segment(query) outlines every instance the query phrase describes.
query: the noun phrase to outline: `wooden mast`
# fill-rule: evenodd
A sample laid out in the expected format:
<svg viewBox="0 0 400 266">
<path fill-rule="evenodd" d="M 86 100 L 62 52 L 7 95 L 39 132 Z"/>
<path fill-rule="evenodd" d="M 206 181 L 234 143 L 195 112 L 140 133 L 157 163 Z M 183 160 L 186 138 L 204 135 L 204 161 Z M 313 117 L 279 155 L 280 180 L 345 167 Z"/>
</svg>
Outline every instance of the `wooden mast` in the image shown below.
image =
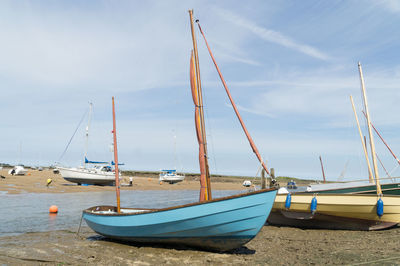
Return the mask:
<svg viewBox="0 0 400 266">
<path fill-rule="evenodd" d="M 373 136 L 371 128 L 370 116 L 369 113 L 367 99 L 365 89 L 364 81 L 362 71 L 361 63 L 359 61 L 358 66 L 362 91 L 365 107 L 367 122 L 368 129 L 370 141 L 371 151 L 372 155 L 372 159 L 375 177 L 376 182 L 377 194 L 382 196 L 382 192 L 379 180 L 379 175 L 377 165 L 376 155 L 374 143 Z"/>
<path fill-rule="evenodd" d="M 117 142 L 116 131 L 116 127 L 115 110 L 114 97 L 112 97 L 112 105 L 113 125 L 113 139 L 114 153 L 115 173 L 115 184 L 116 188 L 117 206 L 117 212 L 120 213 L 120 191 L 119 176 L 118 161 Z"/>
<path fill-rule="evenodd" d="M 374 178 L 372 172 L 369 160 L 368 155 L 366 144 L 364 141 L 358 118 L 357 114 L 353 100 L 352 96 L 350 94 L 350 98 L 357 125 L 362 144 L 365 157 L 367 163 L 369 178 L 369 182 L 372 183 L 374 182 Z"/>
<path fill-rule="evenodd" d="M 323 183 L 326 183 L 326 177 L 325 176 L 323 164 L 321 156 L 319 156 L 321 166 L 323 178 Z"/>
<path fill-rule="evenodd" d="M 202 186 L 200 194 L 200 201 L 207 200 L 212 200 L 211 189 L 210 178 L 208 162 L 208 157 L 206 136 L 205 127 L 204 115 L 203 104 L 202 90 L 201 86 L 200 71 L 197 46 L 196 38 L 194 30 L 193 15 L 193 10 L 189 10 L 190 21 L 193 46 L 194 62 L 195 66 L 195 79 L 197 87 L 197 97 L 199 114 L 200 122 L 200 137 L 204 151 L 204 158 L 201 158 L 200 161 L 204 160 L 205 174 L 205 182 Z M 204 193 L 204 198 L 202 195 L 204 188 L 205 189 Z M 205 184 L 205 188 L 203 187 Z"/>
</svg>

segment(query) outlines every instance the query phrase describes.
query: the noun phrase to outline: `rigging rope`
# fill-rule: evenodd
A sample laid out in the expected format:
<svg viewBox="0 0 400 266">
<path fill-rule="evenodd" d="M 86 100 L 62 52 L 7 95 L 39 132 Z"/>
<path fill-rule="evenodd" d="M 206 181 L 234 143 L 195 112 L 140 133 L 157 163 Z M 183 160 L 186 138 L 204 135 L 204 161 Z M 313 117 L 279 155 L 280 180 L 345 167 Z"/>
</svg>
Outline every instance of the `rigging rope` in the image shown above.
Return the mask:
<svg viewBox="0 0 400 266">
<path fill-rule="evenodd" d="M 225 81 L 219 68 L 212 53 L 204 34 L 198 20 L 196 20 L 196 22 L 201 33 L 203 37 L 209 53 L 218 73 L 224 88 L 230 101 L 232 106 L 239 121 L 246 136 L 253 151 L 265 170 L 268 175 L 270 175 L 270 173 L 263 161 L 263 159 L 259 153 L 257 148 L 254 143 L 245 125 L 233 100 Z"/>
<path fill-rule="evenodd" d="M 392 176 L 395 171 L 397 170 L 400 165 L 396 165 L 390 172 L 390 176 Z"/>
<path fill-rule="evenodd" d="M 215 174 L 218 175 L 217 162 L 216 155 L 214 147 L 213 134 L 212 120 L 209 117 L 207 108 L 205 108 L 206 106 L 203 106 L 204 112 L 206 117 L 209 133 L 207 136 L 210 137 L 210 142 L 207 144 L 211 144 L 212 161 L 214 165 Z M 206 102 L 210 102 L 207 99 L 207 94 L 204 94 L 204 98 L 206 98 Z M 210 160 L 210 156 L 208 153 L 208 157 Z M 204 103 L 202 104 L 204 105 Z"/>
<path fill-rule="evenodd" d="M 380 159 L 376 153 L 376 156 L 382 167 L 387 175 L 387 177 L 391 178 L 390 174 L 388 172 L 383 163 Z M 393 182 L 393 179 L 392 180 Z"/>
<path fill-rule="evenodd" d="M 79 123 L 70 139 L 68 143 L 60 157 L 59 157 L 58 161 L 59 163 L 65 154 L 69 146 L 72 141 L 72 140 L 79 128 L 84 119 L 85 118 L 88 111 L 89 110 L 86 110 Z"/>
<path fill-rule="evenodd" d="M 397 157 L 393 152 L 386 142 L 381 135 L 377 130 L 373 124 L 372 123 L 371 121 L 371 125 L 374 130 L 385 145 L 395 159 L 398 163 L 399 164 L 400 164 L 400 160 Z M 366 113 L 363 111 L 364 116 L 366 116 Z"/>
</svg>

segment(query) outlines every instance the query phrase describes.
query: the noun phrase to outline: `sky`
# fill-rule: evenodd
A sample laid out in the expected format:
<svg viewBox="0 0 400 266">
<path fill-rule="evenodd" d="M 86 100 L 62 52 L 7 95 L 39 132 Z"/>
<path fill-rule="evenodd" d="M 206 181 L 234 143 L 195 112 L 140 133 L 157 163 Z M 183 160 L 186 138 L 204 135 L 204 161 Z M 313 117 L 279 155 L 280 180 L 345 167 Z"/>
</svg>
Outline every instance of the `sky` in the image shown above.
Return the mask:
<svg viewBox="0 0 400 266">
<path fill-rule="evenodd" d="M 323 159 L 326 178 L 330 181 L 364 179 L 368 174 L 349 96 L 353 95 L 363 132 L 367 134 L 363 117 L 358 62 L 362 64 L 372 122 L 396 154 L 400 156 L 399 118 L 400 82 L 400 2 L 392 0 L 330 1 L 166 1 L 0 1 L 0 81 L 2 93 L 0 143 L 0 163 L 50 166 L 56 162 L 68 166 L 79 166 L 83 159 L 85 142 L 84 138 L 89 102 L 94 104 L 89 134 L 88 155 L 89 160 L 111 160 L 112 124 L 111 97 L 115 95 L 117 122 L 119 160 L 125 163 L 123 170 L 153 170 L 175 168 L 179 171 L 198 173 L 198 148 L 194 126 L 194 111 L 189 82 L 189 62 L 192 45 L 188 9 L 194 9 L 194 17 L 199 20 L 216 59 L 251 135 L 268 167 L 275 169 L 276 175 L 314 179 L 322 179 L 319 155 Z M 248 143 L 226 95 L 200 33 L 196 30 L 198 43 L 211 174 L 257 176 L 260 166 Z M 375 134 L 376 153 L 391 176 L 399 176 L 398 164 Z M 64 155 L 63 152 L 82 118 L 84 118 Z M 379 165 L 380 177 L 387 176 L 383 167 Z"/>
</svg>

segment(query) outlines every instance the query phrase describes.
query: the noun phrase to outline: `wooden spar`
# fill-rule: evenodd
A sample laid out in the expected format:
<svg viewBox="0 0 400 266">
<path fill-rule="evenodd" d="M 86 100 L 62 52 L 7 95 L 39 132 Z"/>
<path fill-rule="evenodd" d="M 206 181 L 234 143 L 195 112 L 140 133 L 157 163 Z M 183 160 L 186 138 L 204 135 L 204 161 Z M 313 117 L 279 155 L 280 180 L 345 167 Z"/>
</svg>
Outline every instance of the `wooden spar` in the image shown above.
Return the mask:
<svg viewBox="0 0 400 266">
<path fill-rule="evenodd" d="M 194 117 L 196 134 L 199 147 L 199 151 L 198 154 L 199 158 L 200 178 L 200 188 L 199 201 L 204 201 L 208 198 L 207 195 L 206 169 L 205 155 L 204 142 L 202 138 L 201 124 L 200 120 L 199 111 L 200 105 L 199 107 L 198 92 L 198 88 L 196 80 L 194 56 L 193 49 L 191 53 L 190 66 L 190 78 L 191 92 L 193 101 L 195 108 Z"/>
<path fill-rule="evenodd" d="M 265 171 L 264 169 L 263 169 L 262 168 L 261 175 L 261 189 L 265 189 L 266 187 Z"/>
<path fill-rule="evenodd" d="M 321 156 L 319 156 L 321 166 L 323 178 L 323 183 L 326 183 L 326 180 L 324 170 L 323 164 Z"/>
<path fill-rule="evenodd" d="M 258 151 L 258 150 L 253 141 L 243 121 L 235 104 L 228 88 L 220 70 L 217 64 L 209 46 L 201 27 L 199 23 L 198 22 L 198 26 L 201 33 L 205 41 L 208 50 L 214 64 L 227 94 L 229 99 L 242 127 L 253 151 L 256 155 L 261 164 L 269 176 L 271 174 L 270 173 L 261 156 Z"/>
<path fill-rule="evenodd" d="M 398 163 L 399 164 L 400 164 L 400 160 L 397 157 L 393 152 L 389 146 L 385 141 L 383 138 L 371 122 L 371 125 L 374 130 L 380 138 L 385 145 L 392 155 L 396 160 Z M 365 117 L 366 115 L 364 111 L 362 111 L 364 115 Z"/>
<path fill-rule="evenodd" d="M 375 177 L 377 192 L 378 195 L 382 195 L 382 192 L 379 179 L 379 175 L 377 165 L 376 155 L 373 137 L 371 127 L 370 117 L 368 107 L 367 99 L 365 89 L 364 81 L 362 71 L 361 63 L 359 61 L 358 66 L 362 91 L 365 107 L 367 122 L 369 136 L 371 149 L 372 159 Z"/>
<path fill-rule="evenodd" d="M 351 95 L 350 94 L 350 98 L 357 125 L 359 134 L 360 136 L 362 145 L 368 169 L 369 178 L 369 182 L 372 183 L 374 182 L 374 178 L 372 172 L 369 160 L 368 155 L 366 144 L 363 139 L 363 137 L 359 122 L 353 99 Z"/>
<path fill-rule="evenodd" d="M 200 129 L 202 143 L 204 151 L 205 177 L 205 181 L 206 185 L 205 189 L 204 198 L 202 198 L 202 190 L 200 193 L 200 201 L 207 200 L 212 200 L 211 189 L 210 175 L 209 173 L 208 158 L 207 145 L 205 127 L 204 115 L 203 104 L 202 90 L 201 86 L 200 71 L 198 55 L 196 36 L 195 37 L 193 18 L 193 10 L 189 10 L 192 38 L 194 55 L 196 83 L 197 85 L 197 92 L 198 104 L 200 123 L 201 128 Z"/>
<path fill-rule="evenodd" d="M 116 188 L 117 206 L 117 212 L 120 213 L 120 189 L 119 176 L 118 161 L 117 142 L 116 131 L 116 127 L 115 110 L 114 97 L 112 97 L 112 104 L 113 124 L 113 139 L 114 153 L 115 173 L 115 184 Z"/>
<path fill-rule="evenodd" d="M 364 140 L 364 144 L 366 148 L 367 146 L 367 140 L 365 134 L 363 137 Z M 367 150 L 367 154 L 368 156 L 368 152 Z"/>
</svg>

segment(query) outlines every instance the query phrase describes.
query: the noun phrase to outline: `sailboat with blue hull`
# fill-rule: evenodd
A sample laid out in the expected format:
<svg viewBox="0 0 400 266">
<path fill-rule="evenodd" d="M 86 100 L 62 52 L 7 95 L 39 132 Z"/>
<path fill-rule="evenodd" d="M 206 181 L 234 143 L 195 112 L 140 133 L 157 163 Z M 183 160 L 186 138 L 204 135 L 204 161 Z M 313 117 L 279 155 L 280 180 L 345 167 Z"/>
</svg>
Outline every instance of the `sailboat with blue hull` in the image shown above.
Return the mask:
<svg viewBox="0 0 400 266">
<path fill-rule="evenodd" d="M 96 206 L 83 211 L 83 218 L 92 230 L 108 238 L 135 242 L 156 243 L 178 244 L 206 249 L 225 251 L 240 247 L 256 236 L 265 223 L 270 213 L 278 190 L 271 188 L 227 197 L 212 199 L 210 176 L 208 166 L 205 128 L 197 51 L 196 42 L 194 32 L 192 11 L 189 11 L 191 24 L 193 44 L 194 48 L 191 55 L 190 66 L 190 74 L 191 88 L 195 109 L 195 123 L 196 133 L 199 145 L 200 185 L 199 202 L 159 209 L 121 208 L 119 197 L 118 164 L 115 121 L 114 98 L 113 102 L 113 122 L 115 173 L 117 197 L 117 206 Z M 253 151 L 257 151 L 254 145 L 250 140 Z"/>
<path fill-rule="evenodd" d="M 210 201 L 200 202 L 163 209 L 135 209 L 123 208 L 119 214 L 114 206 L 93 207 L 84 211 L 84 218 L 89 226 L 96 232 L 104 236 L 116 239 L 136 242 L 153 243 L 182 244 L 206 249 L 229 250 L 239 247 L 248 242 L 255 237 L 265 223 L 271 209 L 276 195 L 276 190 L 267 190 L 215 199 Z"/>
</svg>

